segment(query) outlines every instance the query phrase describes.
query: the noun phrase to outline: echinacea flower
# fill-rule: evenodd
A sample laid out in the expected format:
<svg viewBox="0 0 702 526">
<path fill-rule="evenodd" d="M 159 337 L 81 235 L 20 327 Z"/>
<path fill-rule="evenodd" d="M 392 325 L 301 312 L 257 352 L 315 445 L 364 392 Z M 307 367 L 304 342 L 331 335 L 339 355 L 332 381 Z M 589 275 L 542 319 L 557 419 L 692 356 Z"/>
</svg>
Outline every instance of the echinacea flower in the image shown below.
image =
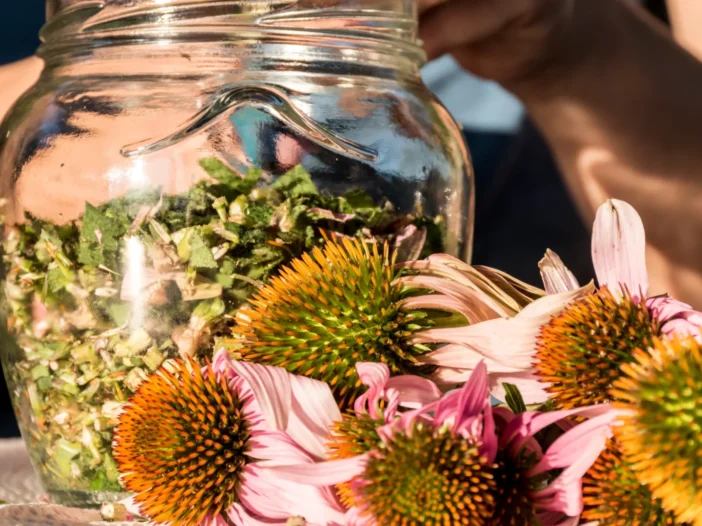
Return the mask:
<svg viewBox="0 0 702 526">
<path fill-rule="evenodd" d="M 381 253 L 376 243 L 370 246 L 362 240 L 345 238 L 340 241 L 328 240 L 323 248 L 317 247 L 282 270 L 279 276 L 273 278 L 249 300 L 250 307 L 239 310 L 234 331 L 236 348 L 244 360 L 286 368 L 290 372 L 325 381 L 343 405 L 348 406 L 361 391 L 362 384 L 354 364 L 361 362 L 381 362 L 387 364 L 392 374 L 427 373 L 431 368 L 417 363 L 417 357 L 430 349 L 425 346 L 411 342 L 411 336 L 426 325 L 423 313 L 401 310 L 400 303 L 406 294 L 395 282 L 396 268 L 387 244 Z"/>
<path fill-rule="evenodd" d="M 420 408 L 400 413 L 392 421 L 377 428 L 379 440 L 373 448 L 354 457 L 313 464 L 279 467 L 276 473 L 295 482 L 317 485 L 350 484 L 351 496 L 346 525 L 428 525 L 459 524 L 494 526 L 504 525 L 527 526 L 537 523 L 547 526 L 575 525 L 582 510 L 581 478 L 598 456 L 611 434 L 611 425 L 617 414 L 607 405 L 550 413 L 527 412 L 516 416 L 504 407 L 494 410 L 490 406 L 487 371 L 484 364 L 479 364 L 464 387 Z M 573 415 L 589 419 L 565 432 L 544 451 L 534 437 L 540 431 Z"/>
<path fill-rule="evenodd" d="M 434 383 L 427 379 L 411 375 L 396 376 L 391 378 L 389 368 L 384 364 L 362 362 L 356 365 L 357 373 L 367 390 L 355 400 L 353 409 L 331 425 L 327 447 L 327 457 L 331 460 L 338 460 L 350 458 L 367 453 L 376 447 L 381 442 L 378 429 L 400 417 L 400 408 L 418 408 L 438 400 L 441 396 L 440 390 Z M 338 493 L 343 503 L 349 506 L 353 505 L 354 499 L 350 481 L 337 486 Z"/>
<path fill-rule="evenodd" d="M 357 238 L 329 239 L 324 247 L 315 249 L 296 260 L 249 299 L 250 306 L 239 311 L 233 332 L 235 339 L 227 345 L 237 351 L 244 360 L 285 368 L 289 371 L 327 382 L 342 405 L 347 408 L 362 390 L 362 382 L 354 367 L 359 362 L 385 363 L 392 375 L 426 375 L 435 370 L 434 366 L 421 363 L 420 357 L 433 349 L 419 339 L 421 334 L 438 322 L 448 323 L 446 319 L 457 318 L 459 323 L 472 323 L 501 316 L 513 315 L 542 294 L 536 289 L 491 269 L 476 270 L 448 256 L 432 256 L 428 261 L 405 265 L 414 272 L 429 263 L 436 275 L 415 280 L 414 276 L 403 276 L 404 268 L 395 264 L 396 253 L 391 254 L 387 244 L 382 249 Z"/>
<path fill-rule="evenodd" d="M 655 339 L 651 351 L 636 350 L 634 354 L 634 362 L 622 365 L 623 376 L 614 382 L 613 396 L 622 401 L 618 405 L 625 411 L 615 436 L 621 445 L 623 457 L 641 482 L 647 485 L 654 497 L 660 500 L 663 508 L 673 513 L 679 522 L 688 522 L 697 526 L 702 525 L 702 410 L 699 405 L 702 388 L 702 351 L 696 338 L 689 336 L 683 339 Z"/>
<path fill-rule="evenodd" d="M 583 478 L 583 498 L 584 508 L 581 519 L 605 525 L 650 526 L 689 526 L 688 523 L 677 522 L 673 513 L 664 509 L 661 500 L 654 497 L 649 487 L 639 481 L 631 465 L 624 460 L 620 444 L 614 439 L 610 439 L 600 456 Z"/>
<path fill-rule="evenodd" d="M 535 301 L 515 315 L 458 328 L 432 329 L 418 336 L 418 342 L 432 341 L 449 344 L 421 357 L 421 361 L 444 366 L 438 372 L 443 382 L 464 380 L 480 360 L 486 360 L 496 389 L 502 380 L 517 384 L 529 403 L 539 403 L 550 397 L 558 409 L 567 409 L 609 401 L 611 384 L 621 376 L 621 365 L 633 361 L 633 349 L 650 347 L 655 336 L 677 334 L 699 336 L 702 315 L 689 306 L 664 295 L 647 299 L 648 283 L 645 260 L 645 236 L 642 221 L 632 206 L 622 201 L 610 200 L 599 208 L 595 222 L 592 241 L 593 261 L 600 288 L 596 289 L 590 285 L 581 288 L 557 255 L 549 251 L 540 266 L 548 295 Z"/>
<path fill-rule="evenodd" d="M 139 514 L 157 524 L 186 526 L 205 525 L 209 526 L 283 524 L 292 516 L 304 516 L 309 525 L 326 526 L 342 523 L 344 514 L 332 488 L 304 486 L 277 477 L 266 469 L 278 465 L 311 462 L 323 458 L 327 431 L 331 423 L 342 418 L 327 385 L 321 382 L 291 375 L 283 369 L 232 361 L 224 351 L 215 356 L 213 364 L 201 370 L 194 361 L 177 361 L 169 362 L 143 382 L 120 416 L 114 437 L 114 455 L 126 490 L 135 494 L 133 500 Z"/>
</svg>

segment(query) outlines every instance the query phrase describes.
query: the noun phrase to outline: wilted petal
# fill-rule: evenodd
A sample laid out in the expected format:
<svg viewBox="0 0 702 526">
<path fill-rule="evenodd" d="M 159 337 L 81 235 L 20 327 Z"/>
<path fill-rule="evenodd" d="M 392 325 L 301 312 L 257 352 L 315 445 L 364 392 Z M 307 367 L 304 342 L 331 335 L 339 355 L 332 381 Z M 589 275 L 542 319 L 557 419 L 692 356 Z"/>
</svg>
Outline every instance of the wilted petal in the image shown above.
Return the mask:
<svg viewBox="0 0 702 526">
<path fill-rule="evenodd" d="M 517 311 L 502 305 L 488 294 L 476 288 L 469 286 L 441 277 L 418 275 L 402 277 L 398 281 L 399 285 L 413 287 L 434 291 L 438 297 L 430 301 L 435 302 L 441 302 L 435 307 L 444 310 L 452 307 L 466 317 L 470 323 L 477 323 L 485 320 L 515 315 Z M 432 308 L 430 304 L 420 305 L 419 301 L 410 298 L 402 302 L 403 310 L 410 310 L 414 308 Z M 460 307 L 456 308 L 455 303 L 441 300 L 447 298 L 460 303 Z M 421 301 L 425 303 L 429 299 L 424 295 Z"/>
<path fill-rule="evenodd" d="M 623 201 L 612 199 L 603 204 L 598 210 L 594 225 L 592 239 L 592 258 L 598 281 L 601 286 L 606 286 L 615 293 L 621 293 L 624 286 L 635 298 L 645 298 L 649 285 L 645 256 L 646 243 L 644 227 L 639 215 L 631 205 Z"/>
<path fill-rule="evenodd" d="M 419 229 L 414 225 L 408 225 L 403 232 L 396 237 L 394 247 L 397 259 L 400 262 L 413 261 L 417 260 L 420 256 L 425 244 L 427 236 L 427 230 L 425 226 Z"/>
<path fill-rule="evenodd" d="M 579 288 L 578 282 L 574 275 L 565 265 L 559 256 L 554 252 L 549 249 L 546 253 L 545 257 L 540 261 L 539 266 L 543 283 L 548 294 L 556 294 L 573 290 Z"/>
<path fill-rule="evenodd" d="M 478 299 L 467 301 L 441 294 L 432 294 L 428 295 L 411 297 L 401 301 L 400 305 L 403 310 L 408 311 L 423 309 L 443 310 L 457 313 L 465 317 L 470 324 L 474 324 L 501 317 L 501 315 L 489 306 Z"/>
</svg>

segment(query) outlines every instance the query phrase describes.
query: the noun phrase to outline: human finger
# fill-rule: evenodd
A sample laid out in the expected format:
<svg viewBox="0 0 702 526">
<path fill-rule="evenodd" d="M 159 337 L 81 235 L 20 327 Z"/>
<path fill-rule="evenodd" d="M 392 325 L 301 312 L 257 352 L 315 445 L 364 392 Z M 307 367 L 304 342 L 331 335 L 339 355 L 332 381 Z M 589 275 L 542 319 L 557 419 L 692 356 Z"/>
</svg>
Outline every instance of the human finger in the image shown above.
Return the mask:
<svg viewBox="0 0 702 526">
<path fill-rule="evenodd" d="M 485 39 L 497 33 L 523 12 L 528 2 L 521 0 L 449 0 L 443 3 L 439 0 L 438 4 L 426 11 L 420 20 L 420 28 L 419 35 L 424 44 L 427 54 L 432 58 L 449 52 L 459 46 L 475 43 Z M 438 0 L 423 0 L 429 2 Z"/>
</svg>

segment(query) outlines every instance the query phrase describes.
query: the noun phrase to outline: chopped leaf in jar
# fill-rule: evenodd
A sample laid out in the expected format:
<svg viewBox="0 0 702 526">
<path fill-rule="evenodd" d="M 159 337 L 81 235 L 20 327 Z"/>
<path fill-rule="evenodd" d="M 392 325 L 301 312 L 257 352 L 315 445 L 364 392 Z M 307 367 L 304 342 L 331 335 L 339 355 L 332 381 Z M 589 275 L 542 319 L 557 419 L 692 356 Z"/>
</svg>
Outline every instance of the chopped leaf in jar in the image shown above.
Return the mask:
<svg viewBox="0 0 702 526">
<path fill-rule="evenodd" d="M 210 358 L 215 344 L 230 335 L 237 312 L 254 292 L 264 286 L 286 264 L 324 242 L 330 234 L 363 238 L 402 246 L 409 257 L 417 257 L 426 241 L 439 253 L 443 226 L 434 218 L 399 213 L 387 201 L 379 205 L 360 189 L 343 196 L 329 196 L 317 189 L 310 174 L 300 165 L 273 180 L 255 168 L 242 175 L 217 158 L 207 158 L 199 163 L 210 177 L 183 194 L 168 196 L 159 189 L 138 190 L 101 204 L 87 202 L 81 219 L 59 226 L 28 215 L 26 222 L 10 226 L 3 243 L 8 337 L 4 338 L 5 352 L 14 361 L 7 373 L 12 397 L 35 464 L 41 469 L 49 489 L 84 491 L 121 491 L 118 474 L 112 455 L 112 431 L 125 401 L 137 391 L 142 382 L 162 365 L 177 357 Z"/>
</svg>

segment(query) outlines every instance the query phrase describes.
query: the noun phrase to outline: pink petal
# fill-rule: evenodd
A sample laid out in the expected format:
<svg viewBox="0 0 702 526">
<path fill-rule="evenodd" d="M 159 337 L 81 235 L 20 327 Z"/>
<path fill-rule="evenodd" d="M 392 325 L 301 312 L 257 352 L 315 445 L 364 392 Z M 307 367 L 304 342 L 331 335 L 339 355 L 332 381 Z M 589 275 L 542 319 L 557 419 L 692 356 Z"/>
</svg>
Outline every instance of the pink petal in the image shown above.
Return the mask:
<svg viewBox="0 0 702 526">
<path fill-rule="evenodd" d="M 396 431 L 407 434 L 411 433 L 413 427 L 416 422 L 421 420 L 429 424 L 439 421 L 439 407 L 442 402 L 447 410 L 446 419 L 450 416 L 451 412 L 455 413 L 456 402 L 459 393 L 455 391 L 446 395 L 442 399 L 426 405 L 420 408 L 406 411 L 400 414 L 398 418 L 387 424 L 376 429 L 377 432 L 382 441 L 386 444 L 390 442 Z M 453 405 L 446 400 L 450 398 L 454 400 Z"/>
<path fill-rule="evenodd" d="M 574 290 L 579 288 L 578 282 L 573 274 L 564 264 L 560 257 L 554 252 L 549 249 L 544 257 L 539 264 L 541 274 L 545 289 L 548 294 L 556 294 Z"/>
<path fill-rule="evenodd" d="M 352 479 L 363 474 L 368 458 L 368 454 L 344 459 L 313 463 L 306 463 L 294 465 L 278 466 L 271 468 L 265 468 L 270 474 L 283 479 L 298 483 L 319 486 L 330 486 L 348 482 Z"/>
<path fill-rule="evenodd" d="M 473 420 L 480 415 L 483 410 L 487 407 L 489 410 L 489 399 L 487 369 L 484 363 L 480 363 L 475 369 L 469 380 L 459 392 L 458 404 L 454 430 L 462 429 L 466 423 Z"/>
<path fill-rule="evenodd" d="M 622 293 L 622 286 L 637 298 L 645 297 L 649 287 L 645 255 L 646 244 L 644 227 L 639 215 L 631 205 L 623 201 L 612 199 L 603 204 L 598 210 L 594 225 L 592 239 L 592 259 L 600 286 L 606 286 L 615 293 Z"/>
<path fill-rule="evenodd" d="M 386 384 L 386 389 L 393 389 L 398 392 L 400 405 L 410 408 L 417 408 L 438 400 L 441 396 L 441 391 L 435 383 L 427 379 L 412 375 L 403 375 L 395 377 L 389 379 Z"/>
<path fill-rule="evenodd" d="M 495 459 L 498 453 L 499 442 L 496 433 L 495 421 L 492 408 L 489 399 L 485 406 L 483 420 L 482 440 L 481 453 L 483 455 L 488 459 L 488 462 L 494 462 Z"/>
<path fill-rule="evenodd" d="M 536 513 L 536 517 L 540 524 L 544 526 L 578 526 L 580 523 L 580 517 L 566 517 L 560 512 L 549 512 Z"/>
<path fill-rule="evenodd" d="M 612 434 L 612 425 L 619 415 L 620 412 L 610 409 L 572 428 L 556 439 L 534 467 L 526 471 L 525 476 L 534 477 L 548 471 L 562 469 L 561 473 L 544 489 L 532 492 L 531 496 L 537 510 L 559 512 L 569 516 L 578 516 L 582 511 L 582 478 L 599 456 Z M 582 415 L 588 413 L 588 407 L 576 414 Z M 570 411 L 564 413 L 574 413 Z"/>
<path fill-rule="evenodd" d="M 312 524 L 342 523 L 345 513 L 339 502 L 324 488 L 319 488 L 311 484 L 302 484 L 288 480 L 278 475 L 277 470 L 283 468 L 261 468 L 254 463 L 246 466 L 238 494 L 239 501 L 246 509 L 262 519 L 280 520 L 284 521 L 293 516 L 304 516 Z"/>
<path fill-rule="evenodd" d="M 293 440 L 294 439 L 286 433 L 281 431 L 271 430 L 266 432 L 257 432 L 248 440 L 249 454 L 252 458 L 257 459 L 257 464 L 263 466 L 275 466 L 291 464 L 310 463 L 314 461 L 313 457 Z"/>
<path fill-rule="evenodd" d="M 277 524 L 282 526 L 286 523 L 282 522 L 271 523 L 269 520 L 262 521 L 251 515 L 246 508 L 236 501 L 226 513 L 232 524 L 247 526 L 271 526 L 271 524 Z M 228 524 L 224 524 L 223 526 L 228 526 Z"/>
<path fill-rule="evenodd" d="M 507 383 L 515 384 L 519 389 L 528 405 L 542 403 L 549 397 L 545 389 L 549 384 L 540 381 L 533 372 L 522 369 L 518 369 L 505 363 L 488 358 L 467 347 L 458 345 L 447 345 L 419 360 L 424 363 L 444 364 L 432 375 L 432 379 L 445 389 L 466 383 L 472 371 L 480 361 L 484 361 L 488 369 L 489 386 L 491 394 L 499 400 L 504 401 L 506 395 L 502 384 Z M 455 363 L 464 368 L 447 367 Z M 458 363 L 452 360 L 461 360 Z"/>
<path fill-rule="evenodd" d="M 375 519 L 372 515 L 363 512 L 360 508 L 354 507 L 348 511 L 345 520 L 345 526 L 377 526 Z"/>
<path fill-rule="evenodd" d="M 292 438 L 306 450 L 319 459 L 323 459 L 326 454 L 325 445 L 331 433 L 331 427 L 333 423 L 341 420 L 342 416 L 327 383 L 299 376 L 291 375 L 290 380 L 292 391 L 292 403 L 287 432 Z"/>
<path fill-rule="evenodd" d="M 230 360 L 230 365 L 235 372 L 247 381 L 261 409 L 263 415 L 267 421 L 274 429 L 287 430 L 292 403 L 292 391 L 290 379 L 292 375 L 282 368 L 266 366 L 235 360 Z"/>
<path fill-rule="evenodd" d="M 362 383 L 368 387 L 367 391 L 357 398 L 354 404 L 354 411 L 358 414 L 368 413 L 374 419 L 378 419 L 378 402 L 382 399 L 383 389 L 390 376 L 389 369 L 387 365 L 379 363 L 361 362 L 356 364 L 357 371 Z"/>
<path fill-rule="evenodd" d="M 556 411 L 544 413 L 536 411 L 528 411 L 517 416 L 507 427 L 503 432 L 500 438 L 500 446 L 503 450 L 509 447 L 512 453 L 516 453 L 525 441 L 530 438 L 543 429 L 557 422 L 562 419 L 574 416 L 578 416 L 586 418 L 593 418 L 597 416 L 611 412 L 612 408 L 604 403 L 600 405 L 592 406 L 568 410 Z"/>
<path fill-rule="evenodd" d="M 694 337 L 698 343 L 702 343 L 702 334 L 700 331 L 700 324 L 697 322 L 691 322 L 684 318 L 671 321 L 665 324 L 661 329 L 662 334 L 669 338 L 677 336 L 678 338 Z"/>
<path fill-rule="evenodd" d="M 661 334 L 667 337 L 672 337 L 676 336 L 682 338 L 689 337 L 693 337 L 700 343 L 702 343 L 702 312 L 696 311 L 689 305 L 669 297 L 667 295 L 650 298 L 646 301 L 647 308 L 650 310 L 652 316 L 661 323 Z"/>
<path fill-rule="evenodd" d="M 646 306 L 653 317 L 662 323 L 664 323 L 688 311 L 693 310 L 691 306 L 685 303 L 671 297 L 666 294 L 646 299 Z"/>
<path fill-rule="evenodd" d="M 563 478 L 569 480 L 580 479 L 599 456 L 607 439 L 613 435 L 611 427 L 619 415 L 617 411 L 612 410 L 590 419 L 575 426 L 555 440 L 538 463 L 527 472 L 527 476 L 531 477 L 555 469 L 564 469 L 557 479 Z"/>
<path fill-rule="evenodd" d="M 446 368 L 462 371 L 465 376 L 457 381 L 462 384 L 467 380 L 472 370 L 482 361 L 484 361 L 490 373 L 515 373 L 523 371 L 523 367 L 517 367 L 507 361 L 503 361 L 498 357 L 487 356 L 481 352 L 489 348 L 489 340 L 482 345 L 471 346 L 463 344 L 447 344 L 442 346 L 437 350 L 426 354 L 418 358 L 419 362 L 427 364 L 437 365 L 441 366 L 437 369 L 435 376 L 440 378 Z"/>
</svg>

